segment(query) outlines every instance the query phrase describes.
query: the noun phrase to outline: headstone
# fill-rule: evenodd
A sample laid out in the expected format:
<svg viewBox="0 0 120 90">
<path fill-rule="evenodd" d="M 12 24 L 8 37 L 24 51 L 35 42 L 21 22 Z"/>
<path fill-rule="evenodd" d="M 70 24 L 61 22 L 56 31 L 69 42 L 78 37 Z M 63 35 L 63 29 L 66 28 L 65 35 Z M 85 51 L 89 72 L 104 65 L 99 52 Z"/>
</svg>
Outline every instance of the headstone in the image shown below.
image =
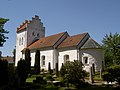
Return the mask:
<svg viewBox="0 0 120 90">
<path fill-rule="evenodd" d="M 102 78 L 102 69 L 100 69 L 100 78 Z"/>
<path fill-rule="evenodd" d="M 90 73 L 89 80 L 92 84 L 94 82 L 93 77 L 93 75 L 92 70 L 93 72 L 92 67 L 90 67 Z"/>
<path fill-rule="evenodd" d="M 92 67 L 92 73 L 94 76 L 95 72 L 95 64 L 93 62 Z"/>
</svg>

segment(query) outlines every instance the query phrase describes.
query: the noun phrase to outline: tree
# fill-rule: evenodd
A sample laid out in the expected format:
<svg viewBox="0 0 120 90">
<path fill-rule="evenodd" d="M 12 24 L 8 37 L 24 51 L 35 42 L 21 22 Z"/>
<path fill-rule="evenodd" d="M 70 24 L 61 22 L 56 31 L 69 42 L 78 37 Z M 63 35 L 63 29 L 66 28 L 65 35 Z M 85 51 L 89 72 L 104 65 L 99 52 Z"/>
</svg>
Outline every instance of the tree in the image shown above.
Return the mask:
<svg viewBox="0 0 120 90">
<path fill-rule="evenodd" d="M 111 32 L 108 36 L 108 34 L 106 34 L 102 41 L 103 45 L 102 45 L 104 52 L 106 66 L 108 67 L 112 65 L 119 65 L 120 63 L 120 48 L 119 50 L 118 45 L 120 45 L 120 36 L 118 33 L 112 34 Z"/>
<path fill-rule="evenodd" d="M 55 67 L 56 76 L 59 76 L 58 65 L 58 63 L 56 63 L 56 69 Z"/>
<path fill-rule="evenodd" d="M 13 58 L 15 64 L 16 53 L 16 49 L 13 49 L 13 53 L 12 51 L 13 55 Z"/>
<path fill-rule="evenodd" d="M 20 59 L 20 61 L 18 61 L 17 69 L 18 75 L 18 77 L 20 81 L 20 85 L 26 84 L 25 83 L 28 73 L 27 70 L 27 64 L 25 60 Z"/>
<path fill-rule="evenodd" d="M 35 73 L 38 74 L 40 73 L 40 51 L 38 50 L 36 50 L 35 59 L 35 66 L 34 64 L 35 69 Z"/>
<path fill-rule="evenodd" d="M 4 42 L 6 42 L 6 38 L 7 39 L 9 38 L 4 35 L 10 33 L 8 31 L 4 29 L 4 25 L 8 20 L 9 22 L 9 19 L 1 18 L 0 19 L 0 46 L 3 46 Z"/>
<path fill-rule="evenodd" d="M 27 67 L 27 72 L 29 75 L 31 68 L 31 59 L 30 54 L 30 50 L 26 48 L 25 53 L 25 59 Z"/>
<path fill-rule="evenodd" d="M 8 62 L 5 60 L 1 60 L 0 58 L 0 86 L 3 85 L 9 84 L 8 83 L 9 80 L 8 75 Z"/>
<path fill-rule="evenodd" d="M 48 71 L 50 75 L 51 73 L 51 63 L 49 61 L 48 66 Z"/>
</svg>

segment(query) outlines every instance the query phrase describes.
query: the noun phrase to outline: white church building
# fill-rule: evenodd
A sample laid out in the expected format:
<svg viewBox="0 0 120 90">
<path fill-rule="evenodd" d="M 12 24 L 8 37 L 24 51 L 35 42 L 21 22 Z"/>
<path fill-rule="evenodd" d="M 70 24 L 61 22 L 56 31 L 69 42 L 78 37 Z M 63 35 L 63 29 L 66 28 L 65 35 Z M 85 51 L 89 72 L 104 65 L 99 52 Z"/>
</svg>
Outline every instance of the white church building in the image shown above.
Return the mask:
<svg viewBox="0 0 120 90">
<path fill-rule="evenodd" d="M 18 62 L 22 57 L 24 60 L 24 54 L 22 51 L 26 48 L 30 49 L 31 55 L 31 66 L 34 66 L 35 60 L 35 54 L 36 50 L 40 50 L 40 64 L 41 68 L 48 69 L 48 65 L 49 61 L 51 64 L 51 68 L 54 69 L 55 69 L 56 62 L 58 65 L 59 71 L 63 62 L 64 64 L 66 61 L 70 61 L 79 60 L 83 63 L 85 71 L 89 71 L 90 66 L 94 64 L 96 72 L 97 71 L 98 71 L 102 68 L 104 61 L 104 57 L 103 52 L 101 47 L 97 42 L 92 39 L 88 33 L 83 33 L 71 36 L 66 32 L 63 32 L 56 34 L 48 36 L 45 36 L 45 28 L 43 25 L 43 24 L 39 18 L 39 16 L 36 16 L 31 19 L 33 20 L 26 20 L 17 28 L 16 43 L 16 56 L 15 65 L 16 67 Z"/>
</svg>

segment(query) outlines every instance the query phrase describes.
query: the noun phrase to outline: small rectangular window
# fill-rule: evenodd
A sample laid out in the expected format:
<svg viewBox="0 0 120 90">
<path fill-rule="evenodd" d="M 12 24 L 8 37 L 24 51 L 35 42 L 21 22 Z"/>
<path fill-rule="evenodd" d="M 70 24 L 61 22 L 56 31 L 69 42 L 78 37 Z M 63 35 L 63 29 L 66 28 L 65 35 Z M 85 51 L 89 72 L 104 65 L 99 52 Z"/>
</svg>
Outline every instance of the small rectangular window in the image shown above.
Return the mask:
<svg viewBox="0 0 120 90">
<path fill-rule="evenodd" d="M 88 57 L 83 57 L 83 62 L 84 64 L 88 64 Z"/>
</svg>

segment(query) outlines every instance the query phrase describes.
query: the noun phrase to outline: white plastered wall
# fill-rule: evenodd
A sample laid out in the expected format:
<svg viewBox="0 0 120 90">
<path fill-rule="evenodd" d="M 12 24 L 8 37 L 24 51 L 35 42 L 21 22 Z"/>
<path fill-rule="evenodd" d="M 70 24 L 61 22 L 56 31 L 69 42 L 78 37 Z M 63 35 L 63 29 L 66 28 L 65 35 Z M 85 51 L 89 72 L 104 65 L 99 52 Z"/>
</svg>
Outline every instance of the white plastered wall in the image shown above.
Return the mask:
<svg viewBox="0 0 120 90">
<path fill-rule="evenodd" d="M 84 70 L 85 70 L 89 72 L 90 68 L 90 65 L 91 67 L 94 62 L 95 67 L 95 71 L 100 71 L 101 68 L 102 70 L 102 60 L 104 63 L 104 58 L 103 54 L 102 49 L 82 49 L 84 50 L 80 50 L 80 59 L 83 60 L 83 57 L 88 57 L 88 65 L 84 65 Z M 82 62 L 83 62 L 83 61 L 82 60 Z"/>
<path fill-rule="evenodd" d="M 24 57 L 22 55 L 22 53 L 21 51 L 25 48 L 27 47 L 26 33 L 28 33 L 24 30 L 22 31 L 17 33 L 16 40 L 16 55 L 15 66 L 17 66 L 17 64 L 20 59 L 20 58 Z M 24 44 L 20 44 L 22 41 L 20 43 L 20 38 L 22 40 L 23 37 L 23 43 Z"/>
<path fill-rule="evenodd" d="M 69 55 L 69 61 L 72 61 L 77 60 L 77 51 L 74 47 L 72 50 L 72 48 L 68 50 L 67 48 L 63 48 L 58 50 L 59 51 L 58 62 L 59 71 L 62 65 L 63 62 L 64 64 L 64 55 Z"/>
<path fill-rule="evenodd" d="M 53 68 L 53 50 L 43 50 L 45 51 L 40 51 L 40 61 L 41 69 L 44 68 L 46 70 L 48 70 L 48 64 L 50 61 L 51 67 L 52 70 Z M 42 62 L 41 57 L 44 56 L 45 56 L 45 66 L 42 66 Z"/>
</svg>

